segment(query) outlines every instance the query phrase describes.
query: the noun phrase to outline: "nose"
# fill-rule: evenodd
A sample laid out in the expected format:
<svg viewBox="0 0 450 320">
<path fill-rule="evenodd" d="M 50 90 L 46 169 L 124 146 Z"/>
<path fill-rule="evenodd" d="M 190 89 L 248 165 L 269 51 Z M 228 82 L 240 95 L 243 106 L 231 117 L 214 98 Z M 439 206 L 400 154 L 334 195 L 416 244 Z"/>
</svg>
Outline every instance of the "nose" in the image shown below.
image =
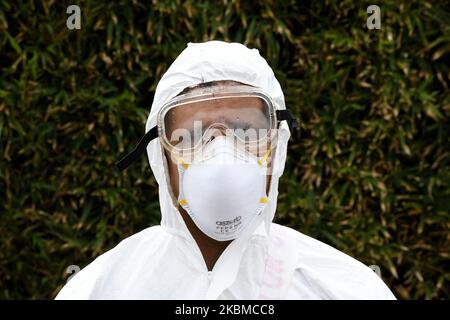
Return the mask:
<svg viewBox="0 0 450 320">
<path fill-rule="evenodd" d="M 221 136 L 225 136 L 226 134 L 227 127 L 225 125 L 221 124 L 213 124 L 206 129 L 204 135 L 204 140 L 207 144 L 208 143 L 212 141 L 217 137 Z"/>
</svg>

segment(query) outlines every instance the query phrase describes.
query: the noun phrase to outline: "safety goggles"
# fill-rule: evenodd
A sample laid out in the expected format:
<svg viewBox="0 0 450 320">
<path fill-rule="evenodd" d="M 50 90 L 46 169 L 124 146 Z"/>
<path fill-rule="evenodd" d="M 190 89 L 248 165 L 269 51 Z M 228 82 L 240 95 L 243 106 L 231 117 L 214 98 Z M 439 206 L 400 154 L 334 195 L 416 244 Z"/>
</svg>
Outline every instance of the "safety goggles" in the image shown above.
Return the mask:
<svg viewBox="0 0 450 320">
<path fill-rule="evenodd" d="M 177 159 L 188 163 L 202 154 L 203 147 L 219 135 L 231 136 L 240 150 L 252 153 L 257 156 L 261 153 L 267 154 L 267 150 L 274 145 L 274 141 L 280 121 L 286 120 L 291 127 L 298 128 L 298 123 L 288 110 L 277 110 L 275 104 L 268 94 L 259 88 L 243 85 L 233 86 L 211 86 L 183 94 L 175 97 L 162 106 L 157 115 L 157 126 L 152 128 L 143 136 L 134 150 L 123 158 L 116 165 L 122 171 L 139 158 L 150 141 L 159 137 L 163 147 Z"/>
</svg>

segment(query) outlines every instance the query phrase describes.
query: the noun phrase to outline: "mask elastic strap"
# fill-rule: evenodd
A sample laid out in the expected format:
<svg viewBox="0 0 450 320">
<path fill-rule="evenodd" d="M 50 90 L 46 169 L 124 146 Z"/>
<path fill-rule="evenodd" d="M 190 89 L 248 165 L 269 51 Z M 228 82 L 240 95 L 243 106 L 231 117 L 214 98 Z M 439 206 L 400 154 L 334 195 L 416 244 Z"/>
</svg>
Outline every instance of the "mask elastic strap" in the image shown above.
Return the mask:
<svg viewBox="0 0 450 320">
<path fill-rule="evenodd" d="M 258 164 L 261 168 L 263 164 L 265 162 L 267 162 L 267 160 L 271 153 L 272 146 L 270 145 L 269 144 L 269 148 L 262 158 L 258 160 Z"/>
<path fill-rule="evenodd" d="M 133 151 L 128 154 L 116 163 L 116 167 L 121 171 L 125 169 L 133 162 L 137 160 L 138 160 L 141 155 L 146 149 L 147 146 L 149 142 L 158 137 L 158 132 L 157 127 L 154 127 L 148 131 L 141 139 Z"/>
</svg>

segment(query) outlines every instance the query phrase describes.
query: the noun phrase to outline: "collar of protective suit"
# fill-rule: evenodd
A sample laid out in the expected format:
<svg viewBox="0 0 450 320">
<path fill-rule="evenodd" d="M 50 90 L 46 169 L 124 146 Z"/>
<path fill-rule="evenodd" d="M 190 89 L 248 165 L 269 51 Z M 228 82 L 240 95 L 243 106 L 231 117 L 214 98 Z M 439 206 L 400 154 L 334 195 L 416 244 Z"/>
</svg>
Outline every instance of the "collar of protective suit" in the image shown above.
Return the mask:
<svg viewBox="0 0 450 320">
<path fill-rule="evenodd" d="M 146 132 L 156 125 L 158 111 L 169 100 L 181 92 L 184 88 L 206 82 L 224 80 L 231 80 L 261 88 L 269 94 L 275 103 L 277 109 L 285 109 L 285 104 L 283 92 L 272 70 L 257 49 L 250 49 L 239 43 L 228 43 L 220 41 L 211 41 L 203 43 L 188 43 L 187 47 L 178 57 L 163 76 L 157 86 L 150 114 L 146 123 Z M 258 242 L 267 252 L 267 238 L 270 232 L 270 226 L 276 210 L 279 178 L 283 173 L 287 149 L 287 144 L 290 134 L 287 124 L 282 121 L 280 129 L 272 165 L 272 174 L 269 195 L 269 202 L 264 211 L 242 236 L 232 242 L 223 253 L 214 267 L 212 274 L 212 281 L 207 294 L 207 298 L 214 299 L 235 280 L 244 250 L 252 243 L 251 239 L 258 237 Z M 189 250 L 205 267 L 201 253 L 178 211 L 173 195 L 170 190 L 167 165 L 160 142 L 156 139 L 149 144 L 147 148 L 148 159 L 154 175 L 159 185 L 159 193 L 162 218 L 161 225 L 164 230 L 183 239 L 185 246 L 184 250 Z"/>
</svg>

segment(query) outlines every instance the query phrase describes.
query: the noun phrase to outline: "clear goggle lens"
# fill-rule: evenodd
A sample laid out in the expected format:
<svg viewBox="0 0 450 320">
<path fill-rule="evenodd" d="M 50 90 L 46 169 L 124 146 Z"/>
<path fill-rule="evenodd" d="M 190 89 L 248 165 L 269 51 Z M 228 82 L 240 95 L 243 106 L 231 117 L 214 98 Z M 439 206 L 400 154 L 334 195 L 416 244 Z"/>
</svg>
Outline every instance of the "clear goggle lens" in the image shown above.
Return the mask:
<svg viewBox="0 0 450 320">
<path fill-rule="evenodd" d="M 233 96 L 217 97 L 181 102 L 168 107 L 163 114 L 162 125 L 163 142 L 170 151 L 187 155 L 195 154 L 208 143 L 218 136 L 225 136 L 233 138 L 240 149 L 258 155 L 267 151 L 273 138 L 274 126 L 273 105 L 261 96 Z"/>
</svg>

